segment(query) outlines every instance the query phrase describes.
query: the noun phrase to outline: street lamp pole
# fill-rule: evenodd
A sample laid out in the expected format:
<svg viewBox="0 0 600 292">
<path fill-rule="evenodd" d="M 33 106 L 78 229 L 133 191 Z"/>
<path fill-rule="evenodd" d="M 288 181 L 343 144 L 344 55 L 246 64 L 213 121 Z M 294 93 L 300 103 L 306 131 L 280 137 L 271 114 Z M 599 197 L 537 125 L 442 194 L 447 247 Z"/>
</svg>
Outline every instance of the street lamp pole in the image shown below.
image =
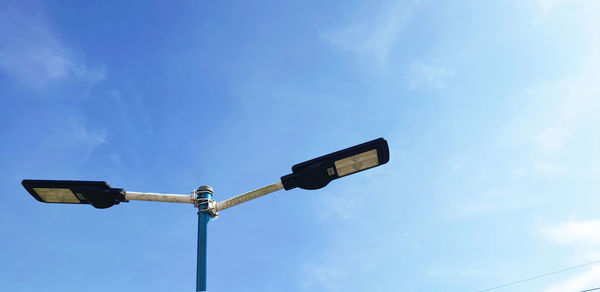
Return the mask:
<svg viewBox="0 0 600 292">
<path fill-rule="evenodd" d="M 211 217 L 209 209 L 209 203 L 213 201 L 213 189 L 209 186 L 201 186 L 196 190 L 194 192 L 197 200 L 195 205 L 198 209 L 198 217 L 197 262 L 196 292 L 202 292 L 206 291 L 207 257 L 207 231 L 208 223 Z"/>
<path fill-rule="evenodd" d="M 316 158 L 292 166 L 292 173 L 282 176 L 279 181 L 270 185 L 218 202 L 213 199 L 213 189 L 209 186 L 201 186 L 190 195 L 152 193 L 128 191 L 120 188 L 113 188 L 107 183 L 103 181 L 33 180 L 26 179 L 22 181 L 22 185 L 36 200 L 46 203 L 89 204 L 96 208 L 103 209 L 131 200 L 182 203 L 192 203 L 198 210 L 198 226 L 196 292 L 207 291 L 207 226 L 210 219 L 218 216 L 220 211 L 257 198 L 283 189 L 288 190 L 295 188 L 310 190 L 323 188 L 333 180 L 387 163 L 389 159 L 389 151 L 387 143 L 382 137 L 374 140 Z"/>
</svg>

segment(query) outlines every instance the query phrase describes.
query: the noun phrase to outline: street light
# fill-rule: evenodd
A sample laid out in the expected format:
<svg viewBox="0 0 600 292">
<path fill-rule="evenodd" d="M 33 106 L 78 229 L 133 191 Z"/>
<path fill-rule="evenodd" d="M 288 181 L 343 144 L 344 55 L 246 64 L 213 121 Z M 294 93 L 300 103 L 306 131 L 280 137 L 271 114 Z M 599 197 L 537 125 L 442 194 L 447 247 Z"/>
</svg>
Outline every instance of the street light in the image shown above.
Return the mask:
<svg viewBox="0 0 600 292">
<path fill-rule="evenodd" d="M 319 189 L 325 186 L 331 181 L 338 178 L 387 163 L 389 159 L 389 152 L 387 142 L 382 138 L 374 140 L 326 155 L 301 163 L 297 164 L 292 167 L 292 173 L 281 178 L 285 190 L 289 190 L 296 187 L 309 190 Z"/>
<path fill-rule="evenodd" d="M 122 202 L 126 202 L 124 190 L 122 189 L 111 188 L 108 183 L 100 181 L 79 181 L 57 180 L 26 180 L 22 180 L 22 184 L 25 188 L 33 197 L 39 201 L 47 203 L 61 203 L 84 204 L 90 204 L 97 208 L 107 208 Z"/>
<path fill-rule="evenodd" d="M 196 285 L 196 291 L 206 291 L 206 270 L 207 224 L 210 218 L 218 216 L 220 211 L 267 194 L 283 189 L 288 190 L 298 187 L 303 189 L 312 190 L 322 188 L 333 180 L 387 163 L 389 159 L 389 149 L 386 139 L 380 138 L 297 164 L 292 167 L 292 173 L 281 177 L 278 182 L 217 203 L 213 198 L 213 189 L 209 186 L 201 186 L 190 195 L 148 193 L 128 191 L 118 188 L 111 188 L 108 183 L 101 181 L 36 180 L 25 179 L 21 182 L 25 188 L 36 200 L 47 203 L 90 204 L 95 207 L 102 209 L 133 200 L 186 203 L 192 203 L 198 210 L 197 278 Z"/>
</svg>

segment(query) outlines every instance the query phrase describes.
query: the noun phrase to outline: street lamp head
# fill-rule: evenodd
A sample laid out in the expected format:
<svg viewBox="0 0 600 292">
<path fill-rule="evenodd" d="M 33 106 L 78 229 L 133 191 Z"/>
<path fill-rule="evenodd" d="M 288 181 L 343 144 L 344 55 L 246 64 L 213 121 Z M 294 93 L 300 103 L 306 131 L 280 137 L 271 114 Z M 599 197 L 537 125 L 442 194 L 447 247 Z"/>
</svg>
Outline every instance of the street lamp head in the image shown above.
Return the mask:
<svg viewBox="0 0 600 292">
<path fill-rule="evenodd" d="M 326 155 L 301 163 L 297 164 L 292 167 L 292 173 L 280 178 L 285 190 L 289 190 L 298 187 L 309 190 L 319 189 L 325 186 L 331 181 L 338 178 L 355 173 L 384 164 L 389 161 L 389 149 L 386 139 L 380 138 Z"/>
<path fill-rule="evenodd" d="M 101 181 L 79 181 L 57 180 L 31 180 L 25 179 L 21 183 L 29 193 L 37 200 L 41 202 L 52 203 L 90 204 L 97 208 L 107 208 L 122 202 L 128 202 L 125 198 L 125 190 L 111 187 L 108 183 Z"/>
</svg>

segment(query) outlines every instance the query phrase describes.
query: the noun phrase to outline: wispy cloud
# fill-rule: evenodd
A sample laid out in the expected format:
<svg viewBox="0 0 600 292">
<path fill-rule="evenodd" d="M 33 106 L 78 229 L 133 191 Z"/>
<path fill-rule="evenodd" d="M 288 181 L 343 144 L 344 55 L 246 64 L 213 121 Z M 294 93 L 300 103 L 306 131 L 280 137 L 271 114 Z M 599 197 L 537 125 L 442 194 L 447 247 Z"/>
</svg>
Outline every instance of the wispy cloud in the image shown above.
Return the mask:
<svg viewBox="0 0 600 292">
<path fill-rule="evenodd" d="M 485 192 L 481 195 L 477 196 L 470 200 L 462 202 L 457 208 L 460 215 L 464 216 L 490 214 L 495 214 L 528 207 L 538 202 L 536 197 L 530 196 L 517 189 L 503 188 L 494 188 Z"/>
<path fill-rule="evenodd" d="M 341 49 L 351 51 L 357 54 L 362 58 L 376 59 L 380 65 L 385 63 L 392 48 L 398 36 L 412 15 L 415 6 L 418 1 L 399 1 L 398 3 L 385 5 L 373 11 L 371 3 L 364 9 L 372 11 L 368 18 L 349 24 L 342 28 L 322 33 L 323 38 Z"/>
<path fill-rule="evenodd" d="M 345 268 L 338 265 L 324 265 L 308 265 L 304 266 L 303 271 L 305 277 L 311 280 L 312 283 L 303 282 L 307 286 L 304 288 L 311 288 L 312 284 L 316 284 L 324 288 L 329 291 L 336 290 L 340 289 L 340 282 L 349 276 L 349 272 Z"/>
<path fill-rule="evenodd" d="M 595 265 L 590 268 L 584 272 L 570 278 L 554 284 L 544 290 L 546 292 L 566 292 L 581 291 L 589 289 L 594 288 L 600 287 L 600 265 Z"/>
<path fill-rule="evenodd" d="M 583 263 L 595 264 L 589 268 L 570 277 L 551 284 L 543 291 L 550 292 L 554 292 L 581 291 L 593 288 L 600 287 L 600 265 L 595 263 L 600 259 L 600 255 L 597 251 L 597 247 L 600 243 L 600 220 L 579 220 L 581 221 L 569 220 L 571 221 L 552 225 L 548 225 L 537 229 L 537 231 L 548 240 L 557 244 L 567 246 L 575 250 L 577 255 L 572 258 L 571 262 L 580 264 Z"/>
<path fill-rule="evenodd" d="M 598 2 L 594 0 L 536 0 L 539 8 L 544 12 L 548 12 L 559 7 L 567 5 L 574 5 L 589 4 L 594 5 Z"/>
<path fill-rule="evenodd" d="M 525 168 L 532 171 L 530 175 L 569 175 L 576 171 L 599 171 L 594 167 L 596 159 L 595 150 L 600 144 L 600 135 L 596 130 L 600 125 L 600 120 L 596 117 L 600 109 L 600 78 L 600 71 L 597 65 L 600 60 L 600 55 L 596 49 L 600 42 L 600 38 L 595 40 L 592 36 L 588 43 L 581 45 L 589 49 L 589 54 L 580 57 L 581 67 L 555 80 L 543 82 L 527 90 L 522 99 L 531 101 L 527 117 L 515 120 L 515 124 L 507 128 L 507 132 L 511 132 L 511 142 L 523 143 L 527 148 L 529 164 Z"/>
<path fill-rule="evenodd" d="M 556 6 L 560 6 L 562 4 L 570 2 L 569 0 L 537 0 L 537 3 L 542 11 L 548 11 L 556 7 Z"/>
<path fill-rule="evenodd" d="M 550 163 L 544 162 L 537 162 L 535 166 L 537 170 L 541 171 L 541 172 L 554 175 L 558 175 L 567 173 L 567 169 L 564 167 Z"/>
<path fill-rule="evenodd" d="M 536 137 L 536 141 L 540 149 L 545 152 L 556 152 L 562 150 L 567 139 L 570 135 L 570 131 L 567 127 L 561 126 L 557 126 L 553 125 L 546 128 L 542 130 Z"/>
<path fill-rule="evenodd" d="M 552 101 L 556 100 L 554 109 L 547 118 L 548 122 L 534 137 L 534 142 L 542 153 L 549 154 L 560 152 L 565 150 L 578 128 L 589 121 L 598 122 L 593 119 L 600 107 L 600 101 L 597 97 L 600 92 L 600 88 L 597 77 L 598 69 L 590 68 L 579 75 L 566 78 L 552 85 L 544 85 L 535 90 L 529 92 L 535 99 Z M 588 60 L 594 62 L 596 59 Z"/>
<path fill-rule="evenodd" d="M 334 218 L 338 220 L 351 220 L 356 218 L 356 214 L 358 214 L 361 209 L 365 209 L 365 200 L 357 198 L 349 197 L 349 195 L 345 194 L 344 198 L 335 196 L 327 197 L 323 197 L 319 199 L 317 211 L 317 218 L 321 221 L 326 221 Z M 327 206 L 327 212 L 323 212 L 322 206 Z"/>
<path fill-rule="evenodd" d="M 440 89 L 447 87 L 447 79 L 451 77 L 455 74 L 455 70 L 443 65 L 436 65 L 421 63 L 413 63 L 410 67 L 409 73 L 410 77 L 408 83 L 409 88 L 414 89 L 424 87 Z"/>
<path fill-rule="evenodd" d="M 586 221 L 573 221 L 545 227 L 539 229 L 540 232 L 548 239 L 555 243 L 567 245 L 595 245 L 600 244 L 600 220 L 588 220 Z"/>
<path fill-rule="evenodd" d="M 68 47 L 52 29 L 44 17 L 38 14 L 33 15 L 24 13 L 14 9 L 8 8 L 0 11 L 0 70 L 17 81 L 26 88 L 35 89 L 41 89 L 58 82 L 74 82 L 83 83 L 88 88 L 97 82 L 105 78 L 105 70 L 100 67 L 93 67 L 88 65 Z"/>
<path fill-rule="evenodd" d="M 106 137 L 107 133 L 104 129 L 93 131 L 87 128 L 84 121 L 77 118 L 73 117 L 68 120 L 65 128 L 57 129 L 57 131 L 60 135 L 71 136 L 74 143 L 87 146 L 91 149 L 102 144 L 106 141 Z"/>
</svg>

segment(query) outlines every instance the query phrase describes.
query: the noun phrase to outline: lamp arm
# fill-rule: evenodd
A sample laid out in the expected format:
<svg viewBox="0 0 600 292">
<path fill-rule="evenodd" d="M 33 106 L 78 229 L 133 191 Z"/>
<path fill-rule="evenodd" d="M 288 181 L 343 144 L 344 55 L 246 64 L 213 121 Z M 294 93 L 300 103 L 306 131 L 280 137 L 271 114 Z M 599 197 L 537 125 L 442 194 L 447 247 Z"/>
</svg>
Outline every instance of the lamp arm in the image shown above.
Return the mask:
<svg viewBox="0 0 600 292">
<path fill-rule="evenodd" d="M 194 195 L 167 194 L 153 193 L 136 192 L 130 191 L 125 191 L 125 199 L 128 200 L 154 201 L 161 202 L 189 203 L 193 204 L 197 201 Z"/>
<path fill-rule="evenodd" d="M 215 212 L 217 212 L 234 206 L 248 201 L 283 189 L 283 184 L 280 182 L 278 182 L 252 191 L 243 194 L 217 203 L 215 208 L 216 208 Z"/>
</svg>

